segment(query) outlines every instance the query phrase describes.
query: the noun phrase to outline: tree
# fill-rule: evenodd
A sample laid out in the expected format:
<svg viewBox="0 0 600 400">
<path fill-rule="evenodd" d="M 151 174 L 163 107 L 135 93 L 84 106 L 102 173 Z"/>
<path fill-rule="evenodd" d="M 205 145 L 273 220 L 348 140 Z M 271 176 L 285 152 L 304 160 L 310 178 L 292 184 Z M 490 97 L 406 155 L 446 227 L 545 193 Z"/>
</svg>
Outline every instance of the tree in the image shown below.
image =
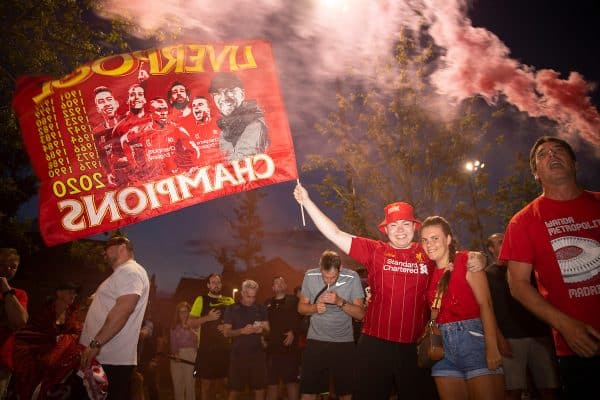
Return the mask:
<svg viewBox="0 0 600 400">
<path fill-rule="evenodd" d="M 244 271 L 248 271 L 266 262 L 263 254 L 264 224 L 258 212 L 260 201 L 267 195 L 257 189 L 237 194 L 234 198 L 233 216 L 222 215 L 229 227 L 230 235 L 230 240 L 200 239 L 187 240 L 186 244 L 192 251 L 202 254 L 210 254 L 222 268 L 222 273 L 224 280 L 233 287 L 238 286 L 242 280 L 242 275 L 237 267 L 239 260 Z"/>
<path fill-rule="evenodd" d="M 541 193 L 539 184 L 535 182 L 531 174 L 528 157 L 522 153 L 518 153 L 515 161 L 511 168 L 512 174 L 503 178 L 500 182 L 497 190 L 492 198 L 491 211 L 494 215 L 498 215 L 501 219 L 502 226 L 505 228 L 512 216 Z"/>
<path fill-rule="evenodd" d="M 236 259 L 241 260 L 246 270 L 251 269 L 265 262 L 265 258 L 262 252 L 262 244 L 264 236 L 264 225 L 258 211 L 258 206 L 260 202 L 266 195 L 257 189 L 241 193 L 237 200 L 237 204 L 233 211 L 235 217 L 226 219 L 231 229 L 233 239 L 236 241 L 233 248 L 232 253 Z"/>
<path fill-rule="evenodd" d="M 29 222 L 24 224 L 15 217 L 18 209 L 36 193 L 38 182 L 32 171 L 20 134 L 16 117 L 11 108 L 11 100 L 14 93 L 17 78 L 22 75 L 63 76 L 80 64 L 118 49 L 126 48 L 124 32 L 120 23 L 107 24 L 101 29 L 91 16 L 93 0 L 69 0 L 65 1 L 51 0 L 41 2 L 28 0 L 5 0 L 0 5 L 0 13 L 2 20 L 0 27 L 0 34 L 3 39 L 0 45 L 0 51 L 3 56 L 0 66 L 0 151 L 0 233 L 2 242 L 15 241 L 15 236 L 22 237 L 21 247 L 25 247 L 23 232 L 31 227 Z"/>
<path fill-rule="evenodd" d="M 437 118 L 428 103 L 432 97 L 427 81 L 427 66 L 433 56 L 433 47 L 420 48 L 413 38 L 401 32 L 392 61 L 380 63 L 374 78 L 350 88 L 337 87 L 337 110 L 329 115 L 327 119 L 317 125 L 317 130 L 326 138 L 332 154 L 309 156 L 309 163 L 303 166 L 304 170 L 321 170 L 325 172 L 325 178 L 316 187 L 328 206 L 342 207 L 342 226 L 359 235 L 375 237 L 375 224 L 364 221 L 378 221 L 384 205 L 397 201 L 405 201 L 412 204 L 421 216 L 436 214 L 447 216 L 455 227 L 472 230 L 475 210 L 466 206 L 461 208 L 460 218 L 454 213 L 469 195 L 463 164 L 475 149 L 480 156 L 487 151 L 481 140 L 486 133 L 487 124 L 480 122 L 475 111 L 478 105 L 477 99 L 463 104 L 456 117 L 446 121 Z M 483 196 L 486 188 L 479 186 L 477 191 Z M 382 82 L 386 82 L 386 89 L 382 90 Z"/>
<path fill-rule="evenodd" d="M 0 240 L 20 248 L 30 248 L 26 232 L 31 230 L 32 221 L 22 221 L 15 217 L 19 208 L 36 194 L 38 182 L 31 168 L 20 134 L 16 117 L 11 107 L 11 102 L 18 77 L 25 75 L 38 75 L 52 77 L 60 77 L 69 73 L 81 64 L 111 54 L 130 50 L 131 38 L 125 33 L 135 25 L 130 21 L 120 20 L 106 21 L 95 16 L 94 8 L 102 5 L 94 0 L 47 0 L 43 1 L 21 0 L 6 0 L 0 3 L 0 34 L 3 39 L 0 44 L 0 52 L 3 56 L 0 63 L 0 166 Z"/>
<path fill-rule="evenodd" d="M 235 287 L 239 285 L 239 277 L 236 270 L 236 261 L 231 252 L 227 247 L 222 246 L 220 247 L 214 247 L 211 249 L 211 253 L 215 259 L 223 268 L 222 272 L 223 280 L 228 283 Z"/>
</svg>

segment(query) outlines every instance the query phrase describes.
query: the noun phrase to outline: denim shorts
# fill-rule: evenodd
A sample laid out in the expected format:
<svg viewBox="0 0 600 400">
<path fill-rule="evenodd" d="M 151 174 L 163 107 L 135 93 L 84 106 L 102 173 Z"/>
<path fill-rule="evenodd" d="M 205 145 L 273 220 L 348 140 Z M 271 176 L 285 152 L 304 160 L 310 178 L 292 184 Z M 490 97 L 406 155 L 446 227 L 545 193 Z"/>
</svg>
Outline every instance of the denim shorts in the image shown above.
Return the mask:
<svg viewBox="0 0 600 400">
<path fill-rule="evenodd" d="M 454 322 L 439 325 L 442 335 L 445 353 L 444 358 L 433 365 L 432 370 L 432 376 L 462 378 L 466 380 L 482 375 L 503 374 L 502 368 L 492 371 L 487 368 L 485 345 L 482 322 L 478 318 Z"/>
</svg>

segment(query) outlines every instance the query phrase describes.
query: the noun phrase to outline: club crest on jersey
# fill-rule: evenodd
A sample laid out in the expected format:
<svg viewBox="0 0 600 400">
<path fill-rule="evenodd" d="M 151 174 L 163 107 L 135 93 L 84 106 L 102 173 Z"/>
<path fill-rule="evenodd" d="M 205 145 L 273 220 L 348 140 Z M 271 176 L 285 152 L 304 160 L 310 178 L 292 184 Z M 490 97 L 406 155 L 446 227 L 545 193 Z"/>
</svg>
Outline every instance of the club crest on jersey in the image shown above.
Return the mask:
<svg viewBox="0 0 600 400">
<path fill-rule="evenodd" d="M 423 255 L 421 252 L 417 252 L 415 255 L 416 258 L 418 262 L 422 263 L 424 262 Z"/>
</svg>

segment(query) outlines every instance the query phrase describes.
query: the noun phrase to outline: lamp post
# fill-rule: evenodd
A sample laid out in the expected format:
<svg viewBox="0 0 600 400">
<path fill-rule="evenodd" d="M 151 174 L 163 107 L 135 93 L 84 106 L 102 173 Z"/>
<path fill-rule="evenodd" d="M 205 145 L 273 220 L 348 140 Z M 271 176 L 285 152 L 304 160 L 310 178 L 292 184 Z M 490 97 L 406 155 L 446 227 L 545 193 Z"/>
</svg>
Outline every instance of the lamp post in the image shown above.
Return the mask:
<svg viewBox="0 0 600 400">
<path fill-rule="evenodd" d="M 478 160 L 470 160 L 465 163 L 465 168 L 469 175 L 468 182 L 469 180 L 469 187 L 473 208 L 475 215 L 476 224 L 481 248 L 485 254 L 485 241 L 483 235 L 483 229 L 479 214 L 479 210 L 474 186 L 474 174 L 485 167 L 485 163 L 481 162 Z"/>
</svg>

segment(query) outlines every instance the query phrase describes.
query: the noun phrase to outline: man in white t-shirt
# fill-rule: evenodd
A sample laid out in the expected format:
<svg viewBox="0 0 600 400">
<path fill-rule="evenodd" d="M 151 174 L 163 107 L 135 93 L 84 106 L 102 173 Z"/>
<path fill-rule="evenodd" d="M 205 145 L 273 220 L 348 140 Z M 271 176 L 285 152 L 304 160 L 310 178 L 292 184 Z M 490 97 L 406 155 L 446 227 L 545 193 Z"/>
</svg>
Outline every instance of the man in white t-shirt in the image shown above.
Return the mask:
<svg viewBox="0 0 600 400">
<path fill-rule="evenodd" d="M 137 360 L 137 344 L 149 294 L 149 281 L 145 269 L 133 259 L 134 254 L 131 242 L 125 237 L 117 236 L 108 240 L 105 245 L 105 258 L 114 271 L 97 289 L 86 317 L 79 342 L 86 347 L 81 356 L 81 369 L 87 369 L 94 358 L 102 365 L 109 382 L 107 400 L 121 399 L 130 400 L 130 382 Z"/>
</svg>

